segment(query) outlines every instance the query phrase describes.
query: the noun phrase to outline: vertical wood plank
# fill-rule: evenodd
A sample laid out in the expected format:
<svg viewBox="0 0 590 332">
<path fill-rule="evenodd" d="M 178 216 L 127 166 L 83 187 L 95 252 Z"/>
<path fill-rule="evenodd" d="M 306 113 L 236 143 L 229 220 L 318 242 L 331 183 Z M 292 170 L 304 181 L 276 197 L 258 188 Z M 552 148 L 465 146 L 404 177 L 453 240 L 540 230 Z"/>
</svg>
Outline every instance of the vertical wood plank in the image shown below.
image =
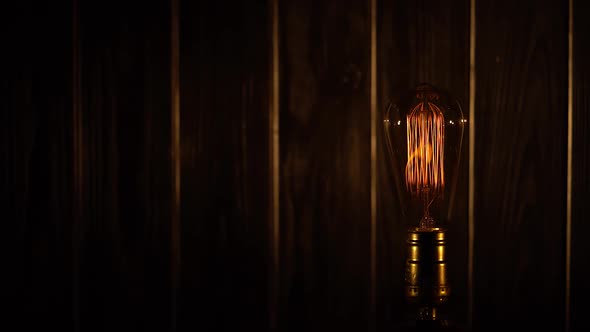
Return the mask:
<svg viewBox="0 0 590 332">
<path fill-rule="evenodd" d="M 369 6 L 367 1 L 328 1 L 290 1 L 282 3 L 280 16 L 281 26 L 281 69 L 280 160 L 281 276 L 280 331 L 367 330 L 370 284 L 370 125 L 369 84 L 370 38 Z"/>
<path fill-rule="evenodd" d="M 426 82 L 451 92 L 460 102 L 466 117 L 468 108 L 469 71 L 469 2 L 465 0 L 445 1 L 424 0 L 418 1 L 395 1 L 385 0 L 380 2 L 379 13 L 379 107 L 381 119 L 388 104 L 396 95 L 404 92 L 420 83 Z M 379 159 L 378 170 L 379 191 L 378 198 L 378 265 L 377 269 L 378 317 L 379 325 L 386 329 L 407 324 L 409 318 L 404 297 L 404 271 L 407 229 L 417 225 L 418 220 L 409 220 L 404 212 L 403 200 L 393 181 L 393 171 L 388 163 L 386 144 L 381 133 L 378 142 Z M 455 203 L 451 209 L 453 213 L 445 226 L 448 230 L 449 274 L 452 292 L 449 313 L 451 322 L 456 326 L 465 325 L 467 318 L 467 269 L 468 217 L 468 170 L 467 166 L 469 141 L 465 132 L 461 157 L 463 161 L 457 183 Z"/>
<path fill-rule="evenodd" d="M 205 330 L 210 331 L 247 330 L 263 331 L 268 329 L 268 271 L 272 256 L 270 251 L 269 180 L 269 77 L 268 2 L 233 1 L 231 8 L 224 1 L 180 1 L 180 135 L 182 184 L 181 191 L 182 267 L 180 279 L 178 330 L 183 331 Z"/>
<path fill-rule="evenodd" d="M 571 304 L 571 251 L 572 247 L 571 243 L 572 217 L 572 197 L 573 143 L 573 44 L 573 35 L 574 31 L 573 18 L 573 0 L 568 0 L 568 32 L 567 87 L 567 131 L 566 188 L 565 250 L 565 274 L 564 295 L 565 299 L 564 304 L 564 331 L 570 332 Z"/>
<path fill-rule="evenodd" d="M 543 1 L 508 1 L 478 2 L 477 11 L 477 109 L 475 217 L 475 308 L 474 329 L 492 330 L 509 324 L 534 329 L 562 330 L 564 323 L 564 266 L 566 200 L 567 64 L 567 2 L 547 0 Z"/>
<path fill-rule="evenodd" d="M 590 204 L 590 97 L 590 64 L 588 60 L 590 56 L 590 23 L 587 17 L 588 12 L 586 4 L 582 1 L 576 0 L 573 4 L 573 82 L 572 91 L 573 95 L 572 160 L 572 207 L 571 268 L 571 278 L 570 287 L 571 293 L 570 331 L 587 331 L 590 327 L 587 317 L 587 300 L 590 295 L 588 280 L 590 276 L 590 270 L 588 266 L 590 259 L 590 245 L 587 238 L 590 233 Z"/>
<path fill-rule="evenodd" d="M 75 158 L 81 158 L 82 163 L 79 175 L 82 184 L 80 197 L 82 239 L 78 254 L 80 263 L 79 284 L 80 330 L 89 331 L 120 330 L 166 330 L 170 328 L 170 260 L 171 180 L 170 87 L 170 6 L 166 0 L 143 5 L 140 10 L 133 5 L 114 1 L 90 2 L 79 2 L 81 73 L 81 103 L 79 140 Z"/>
<path fill-rule="evenodd" d="M 379 125 L 378 115 L 381 114 L 378 110 L 378 76 L 377 72 L 378 46 L 377 40 L 378 30 L 378 12 L 377 0 L 369 0 L 369 6 L 370 28 L 370 71 L 369 75 L 370 79 L 369 87 L 370 107 L 370 126 L 371 130 L 370 139 L 370 240 L 370 300 L 369 323 L 369 331 L 374 332 L 377 327 L 377 224 L 377 196 L 378 190 L 377 183 L 378 177 L 377 170 L 378 160 L 377 149 L 378 131 L 381 127 Z"/>
<path fill-rule="evenodd" d="M 469 93 L 468 101 L 469 107 L 469 141 L 473 144 L 469 144 L 468 153 L 468 230 L 467 259 L 467 296 L 466 300 L 467 304 L 467 330 L 471 331 L 473 327 L 474 293 L 474 252 L 475 230 L 475 145 L 476 127 L 475 123 L 477 122 L 476 115 L 475 103 L 477 87 L 476 82 L 477 73 L 476 71 L 477 19 L 476 14 L 477 0 L 470 0 L 469 13 Z"/>
<path fill-rule="evenodd" d="M 0 34 L 3 41 L 3 60 L 1 64 L 0 121 L 1 134 L 0 153 L 0 207 L 3 232 L 2 240 L 7 249 L 4 256 L 3 269 L 6 280 L 3 284 L 3 296 L 8 307 L 3 326 L 15 326 L 23 330 L 33 330 L 41 328 L 72 330 L 71 248 L 70 243 L 72 227 L 71 209 L 72 199 L 71 153 L 72 149 L 71 130 L 71 45 L 72 28 L 71 1 L 51 5 L 33 1 L 20 1 L 2 4 Z"/>
<path fill-rule="evenodd" d="M 172 0 L 170 6 L 170 96 L 171 150 L 172 154 L 171 167 L 171 197 L 170 240 L 170 254 L 171 302 L 171 330 L 175 332 L 178 328 L 178 296 L 181 264 L 181 232 L 180 223 L 181 179 L 180 111 L 180 25 L 179 0 Z"/>
<path fill-rule="evenodd" d="M 277 331 L 278 327 L 280 278 L 280 202 L 280 130 L 279 126 L 280 110 L 280 29 L 279 0 L 269 0 L 269 31 L 270 39 L 269 52 L 270 50 L 269 97 L 269 168 L 269 214 L 270 218 L 269 247 L 271 259 L 271 263 L 269 270 L 269 300 L 268 304 L 269 326 L 270 331 Z"/>
<path fill-rule="evenodd" d="M 72 315 L 73 331 L 80 331 L 80 305 L 81 301 L 80 296 L 80 251 L 82 240 L 82 229 L 83 181 L 83 148 L 82 144 L 83 140 L 82 112 L 81 67 L 82 60 L 81 55 L 80 12 L 80 7 L 79 0 L 73 0 L 72 11 L 72 111 L 71 119 L 72 127 L 72 156 L 71 160 L 72 170 L 72 227 L 71 244 L 72 306 Z"/>
</svg>

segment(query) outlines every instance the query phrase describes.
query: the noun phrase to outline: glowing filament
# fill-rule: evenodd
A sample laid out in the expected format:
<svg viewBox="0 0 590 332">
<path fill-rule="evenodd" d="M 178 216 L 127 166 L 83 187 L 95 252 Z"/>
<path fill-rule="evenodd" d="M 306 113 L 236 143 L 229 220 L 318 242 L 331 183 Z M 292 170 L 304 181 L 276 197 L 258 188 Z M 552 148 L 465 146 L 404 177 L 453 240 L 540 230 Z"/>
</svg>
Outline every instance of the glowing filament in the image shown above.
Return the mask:
<svg viewBox="0 0 590 332">
<path fill-rule="evenodd" d="M 418 104 L 407 116 L 407 140 L 408 160 L 405 171 L 406 185 L 409 191 L 413 194 L 419 195 L 424 194 L 432 198 L 436 197 L 444 189 L 444 117 L 440 108 L 432 103 L 424 101 Z"/>
</svg>

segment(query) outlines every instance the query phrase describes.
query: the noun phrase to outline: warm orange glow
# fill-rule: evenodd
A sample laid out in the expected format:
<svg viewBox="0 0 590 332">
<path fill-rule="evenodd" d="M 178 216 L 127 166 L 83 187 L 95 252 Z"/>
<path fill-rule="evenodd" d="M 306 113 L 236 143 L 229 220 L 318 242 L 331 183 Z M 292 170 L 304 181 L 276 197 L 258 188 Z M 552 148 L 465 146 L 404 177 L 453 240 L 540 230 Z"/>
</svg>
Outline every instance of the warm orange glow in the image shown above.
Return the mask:
<svg viewBox="0 0 590 332">
<path fill-rule="evenodd" d="M 432 103 L 424 101 L 419 103 L 407 116 L 407 137 L 408 159 L 405 171 L 406 185 L 411 194 L 424 195 L 433 199 L 441 193 L 444 187 L 444 117 L 440 108 Z"/>
</svg>

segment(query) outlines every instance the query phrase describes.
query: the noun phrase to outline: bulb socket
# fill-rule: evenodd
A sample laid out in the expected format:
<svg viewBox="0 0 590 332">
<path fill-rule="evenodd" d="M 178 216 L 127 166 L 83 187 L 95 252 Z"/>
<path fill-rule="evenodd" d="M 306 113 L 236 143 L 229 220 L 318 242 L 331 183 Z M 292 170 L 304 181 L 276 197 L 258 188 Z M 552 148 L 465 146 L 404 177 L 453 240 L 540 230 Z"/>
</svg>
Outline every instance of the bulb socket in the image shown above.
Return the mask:
<svg viewBox="0 0 590 332">
<path fill-rule="evenodd" d="M 405 279 L 405 296 L 408 301 L 416 311 L 417 320 L 437 320 L 441 319 L 441 310 L 448 301 L 450 293 L 450 287 L 447 278 L 446 245 L 446 230 L 439 228 L 413 228 L 408 231 L 406 264 Z"/>
</svg>

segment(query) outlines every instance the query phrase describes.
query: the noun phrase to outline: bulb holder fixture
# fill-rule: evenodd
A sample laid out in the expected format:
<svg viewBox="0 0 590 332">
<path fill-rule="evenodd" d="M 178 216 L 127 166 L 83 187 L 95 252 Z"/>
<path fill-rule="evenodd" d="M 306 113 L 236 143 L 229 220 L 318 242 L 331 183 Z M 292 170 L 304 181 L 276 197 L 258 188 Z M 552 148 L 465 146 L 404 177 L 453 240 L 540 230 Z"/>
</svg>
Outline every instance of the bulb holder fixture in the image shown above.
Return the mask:
<svg viewBox="0 0 590 332">
<path fill-rule="evenodd" d="M 405 281 L 405 297 L 415 313 L 415 321 L 436 321 L 443 325 L 446 324 L 445 306 L 448 302 L 451 290 L 447 277 L 446 232 L 443 228 L 425 228 L 417 227 L 408 230 Z"/>
</svg>

